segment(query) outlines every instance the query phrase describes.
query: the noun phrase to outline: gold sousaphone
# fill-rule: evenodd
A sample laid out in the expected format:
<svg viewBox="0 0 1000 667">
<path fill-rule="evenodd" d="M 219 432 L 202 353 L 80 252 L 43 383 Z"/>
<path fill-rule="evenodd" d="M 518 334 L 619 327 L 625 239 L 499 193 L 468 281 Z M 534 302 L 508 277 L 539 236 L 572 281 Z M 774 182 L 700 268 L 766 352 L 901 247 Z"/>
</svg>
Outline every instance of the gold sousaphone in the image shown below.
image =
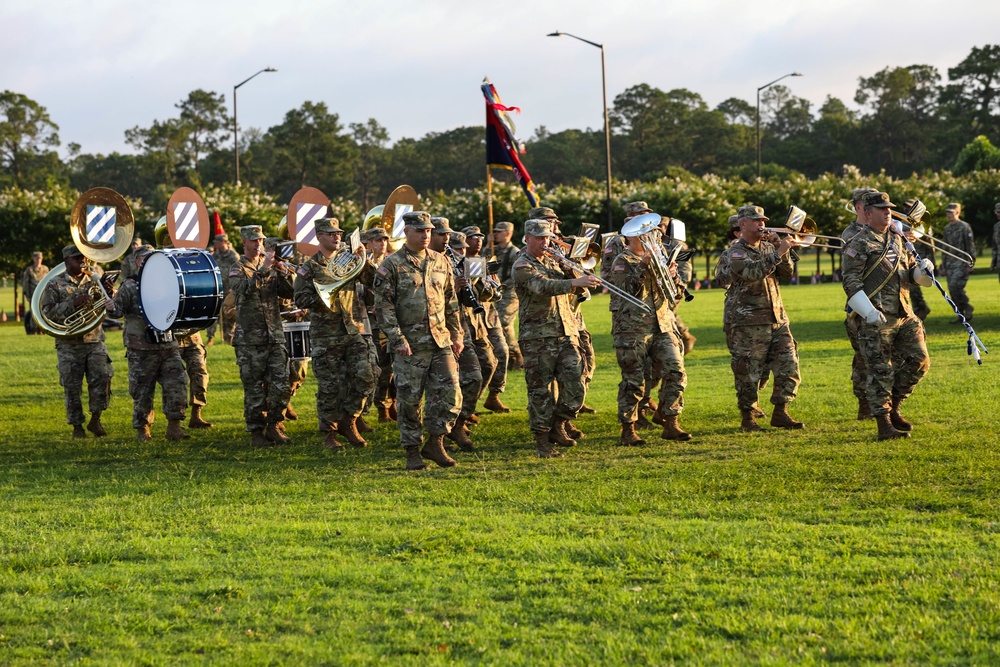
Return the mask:
<svg viewBox="0 0 1000 667">
<path fill-rule="evenodd" d="M 89 190 L 80 196 L 71 213 L 70 220 L 70 231 L 74 244 L 86 258 L 95 263 L 104 263 L 118 260 L 130 246 L 134 233 L 134 219 L 130 208 L 124 198 L 113 189 L 100 187 Z M 32 314 L 39 327 L 48 334 L 57 338 L 66 338 L 82 336 L 100 326 L 106 315 L 107 294 L 94 272 L 85 268 L 85 272 L 90 276 L 88 288 L 90 302 L 61 321 L 50 320 L 43 312 L 46 302 L 46 288 L 51 281 L 65 273 L 66 263 L 60 263 L 41 280 L 32 298 Z M 104 279 L 112 281 L 119 275 L 118 271 L 104 273 Z"/>
</svg>

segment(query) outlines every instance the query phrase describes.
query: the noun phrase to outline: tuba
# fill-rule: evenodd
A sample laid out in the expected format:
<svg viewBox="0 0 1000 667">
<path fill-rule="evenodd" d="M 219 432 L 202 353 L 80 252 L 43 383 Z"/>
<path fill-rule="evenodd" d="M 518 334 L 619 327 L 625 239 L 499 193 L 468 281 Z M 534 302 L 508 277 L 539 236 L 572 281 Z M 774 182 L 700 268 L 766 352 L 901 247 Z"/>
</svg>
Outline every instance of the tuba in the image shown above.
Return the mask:
<svg viewBox="0 0 1000 667">
<path fill-rule="evenodd" d="M 74 244 L 86 258 L 95 263 L 115 261 L 121 257 L 131 244 L 134 233 L 134 219 L 130 207 L 120 194 L 110 188 L 94 188 L 82 194 L 77 201 L 70 215 L 70 231 Z M 48 273 L 40 282 L 32 298 L 32 314 L 39 327 L 48 334 L 57 338 L 67 338 L 85 335 L 101 325 L 106 315 L 106 305 L 110 298 L 95 271 L 85 266 L 84 271 L 89 280 L 88 291 L 91 302 L 72 313 L 61 322 L 50 320 L 43 312 L 46 302 L 46 289 L 51 280 L 65 273 L 65 263 L 61 263 Z M 121 272 L 109 271 L 104 274 L 103 280 L 114 281 Z"/>
</svg>

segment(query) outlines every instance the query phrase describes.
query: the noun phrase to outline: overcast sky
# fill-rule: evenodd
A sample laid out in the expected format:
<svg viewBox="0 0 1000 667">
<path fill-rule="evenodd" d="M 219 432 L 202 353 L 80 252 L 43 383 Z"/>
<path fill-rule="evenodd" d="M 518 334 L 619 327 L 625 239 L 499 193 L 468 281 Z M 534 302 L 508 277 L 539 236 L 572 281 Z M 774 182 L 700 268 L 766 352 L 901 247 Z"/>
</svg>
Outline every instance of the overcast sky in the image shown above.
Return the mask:
<svg viewBox="0 0 1000 667">
<path fill-rule="evenodd" d="M 891 65 L 934 64 L 946 81 L 948 68 L 959 63 L 973 47 L 1000 42 L 1000 3 L 995 0 L 881 0 L 765 0 L 738 2 L 719 0 L 589 0 L 573 1 L 385 0 L 0 0 L 0 87 L 27 95 L 47 108 L 64 146 L 75 141 L 88 153 L 131 152 L 124 141 L 124 130 L 177 116 L 174 105 L 198 88 L 223 93 L 231 114 L 233 85 L 269 65 L 280 71 L 259 76 L 238 90 L 240 128 L 268 128 L 281 122 L 285 113 L 306 101 L 323 102 L 346 124 L 374 118 L 389 130 L 391 140 L 483 123 L 484 103 L 478 85 L 488 75 L 506 104 L 519 106 L 518 133 L 525 140 L 544 124 L 550 131 L 603 127 L 600 50 L 569 38 L 546 38 L 558 29 L 606 45 L 609 105 L 624 89 L 643 82 L 664 90 L 687 88 L 702 95 L 711 107 L 732 96 L 754 103 L 757 87 L 794 70 L 806 76 L 785 80 L 795 95 L 811 100 L 815 112 L 829 94 L 852 105 L 858 80 Z"/>
</svg>

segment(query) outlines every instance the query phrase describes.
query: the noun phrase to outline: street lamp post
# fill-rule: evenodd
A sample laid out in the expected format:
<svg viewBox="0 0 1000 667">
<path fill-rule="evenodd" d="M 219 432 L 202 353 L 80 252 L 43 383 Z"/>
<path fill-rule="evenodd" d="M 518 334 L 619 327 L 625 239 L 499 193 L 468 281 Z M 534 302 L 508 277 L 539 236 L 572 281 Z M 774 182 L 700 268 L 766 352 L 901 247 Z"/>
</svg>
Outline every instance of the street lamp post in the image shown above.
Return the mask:
<svg viewBox="0 0 1000 667">
<path fill-rule="evenodd" d="M 546 35 L 550 37 L 567 36 L 601 49 L 602 71 L 602 83 L 604 114 L 605 147 L 606 159 L 606 208 L 608 231 L 614 231 L 614 226 L 612 215 L 611 174 L 610 143 L 610 131 L 606 84 L 606 62 L 604 45 L 567 33 L 557 31 Z"/>
<path fill-rule="evenodd" d="M 757 94 L 756 133 L 756 151 L 757 173 L 757 179 L 761 179 L 761 150 L 760 127 L 760 92 L 771 86 L 788 77 L 798 77 L 804 75 L 798 72 L 793 72 L 782 76 L 777 79 L 757 88 Z"/>
<path fill-rule="evenodd" d="M 239 157 L 238 134 L 237 105 L 237 92 L 238 88 L 245 84 L 260 74 L 267 72 L 276 72 L 277 70 L 272 67 L 268 67 L 257 72 L 240 83 L 235 85 L 233 89 L 234 120 L 234 142 L 235 164 L 235 182 L 238 187 L 241 184 L 240 179 L 240 169 Z"/>
</svg>

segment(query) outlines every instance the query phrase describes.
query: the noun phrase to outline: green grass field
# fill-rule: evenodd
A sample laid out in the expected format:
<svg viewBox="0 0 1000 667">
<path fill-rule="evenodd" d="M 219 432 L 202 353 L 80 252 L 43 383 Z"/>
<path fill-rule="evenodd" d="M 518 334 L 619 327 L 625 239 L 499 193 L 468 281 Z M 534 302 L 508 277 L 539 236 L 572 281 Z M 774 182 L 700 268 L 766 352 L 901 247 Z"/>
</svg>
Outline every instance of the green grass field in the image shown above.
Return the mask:
<svg viewBox="0 0 1000 667">
<path fill-rule="evenodd" d="M 165 420 L 159 415 L 151 444 L 135 443 L 120 333 L 107 336 L 117 373 L 105 440 L 72 441 L 65 418 L 52 338 L 25 336 L 17 324 L 1 327 L 0 474 L 0 664 L 442 664 L 455 662 L 499 665 L 881 663 L 1000 663 L 1000 460 L 997 455 L 1000 306 L 996 276 L 983 274 L 969 282 L 977 331 L 993 352 L 979 368 L 965 352 L 965 337 L 939 295 L 929 293 L 931 370 L 904 411 L 916 426 L 912 440 L 878 443 L 873 422 L 857 423 L 849 382 L 850 348 L 842 329 L 844 295 L 839 285 L 787 287 L 783 293 L 801 351 L 803 384 L 790 413 L 806 422 L 805 431 L 742 434 L 721 327 L 722 291 L 702 291 L 681 312 L 699 340 L 687 363 L 689 382 L 682 424 L 696 436 L 689 443 L 667 443 L 654 436 L 646 448 L 616 448 L 615 399 L 619 377 L 611 348 L 606 296 L 588 304 L 587 319 L 598 349 L 598 372 L 588 402 L 600 411 L 577 421 L 588 436 L 562 460 L 537 460 L 527 428 L 523 376 L 513 373 L 505 401 L 519 409 L 507 416 L 485 414 L 475 437 L 481 453 L 460 455 L 459 468 L 406 473 L 394 425 L 379 425 L 367 449 L 334 454 L 322 448 L 316 429 L 313 378 L 293 401 L 302 419 L 289 424 L 292 447 L 252 450 L 241 424 L 242 393 L 231 347 L 209 347 L 210 391 L 206 415 L 217 427 L 178 444 L 164 441 Z"/>
</svg>

